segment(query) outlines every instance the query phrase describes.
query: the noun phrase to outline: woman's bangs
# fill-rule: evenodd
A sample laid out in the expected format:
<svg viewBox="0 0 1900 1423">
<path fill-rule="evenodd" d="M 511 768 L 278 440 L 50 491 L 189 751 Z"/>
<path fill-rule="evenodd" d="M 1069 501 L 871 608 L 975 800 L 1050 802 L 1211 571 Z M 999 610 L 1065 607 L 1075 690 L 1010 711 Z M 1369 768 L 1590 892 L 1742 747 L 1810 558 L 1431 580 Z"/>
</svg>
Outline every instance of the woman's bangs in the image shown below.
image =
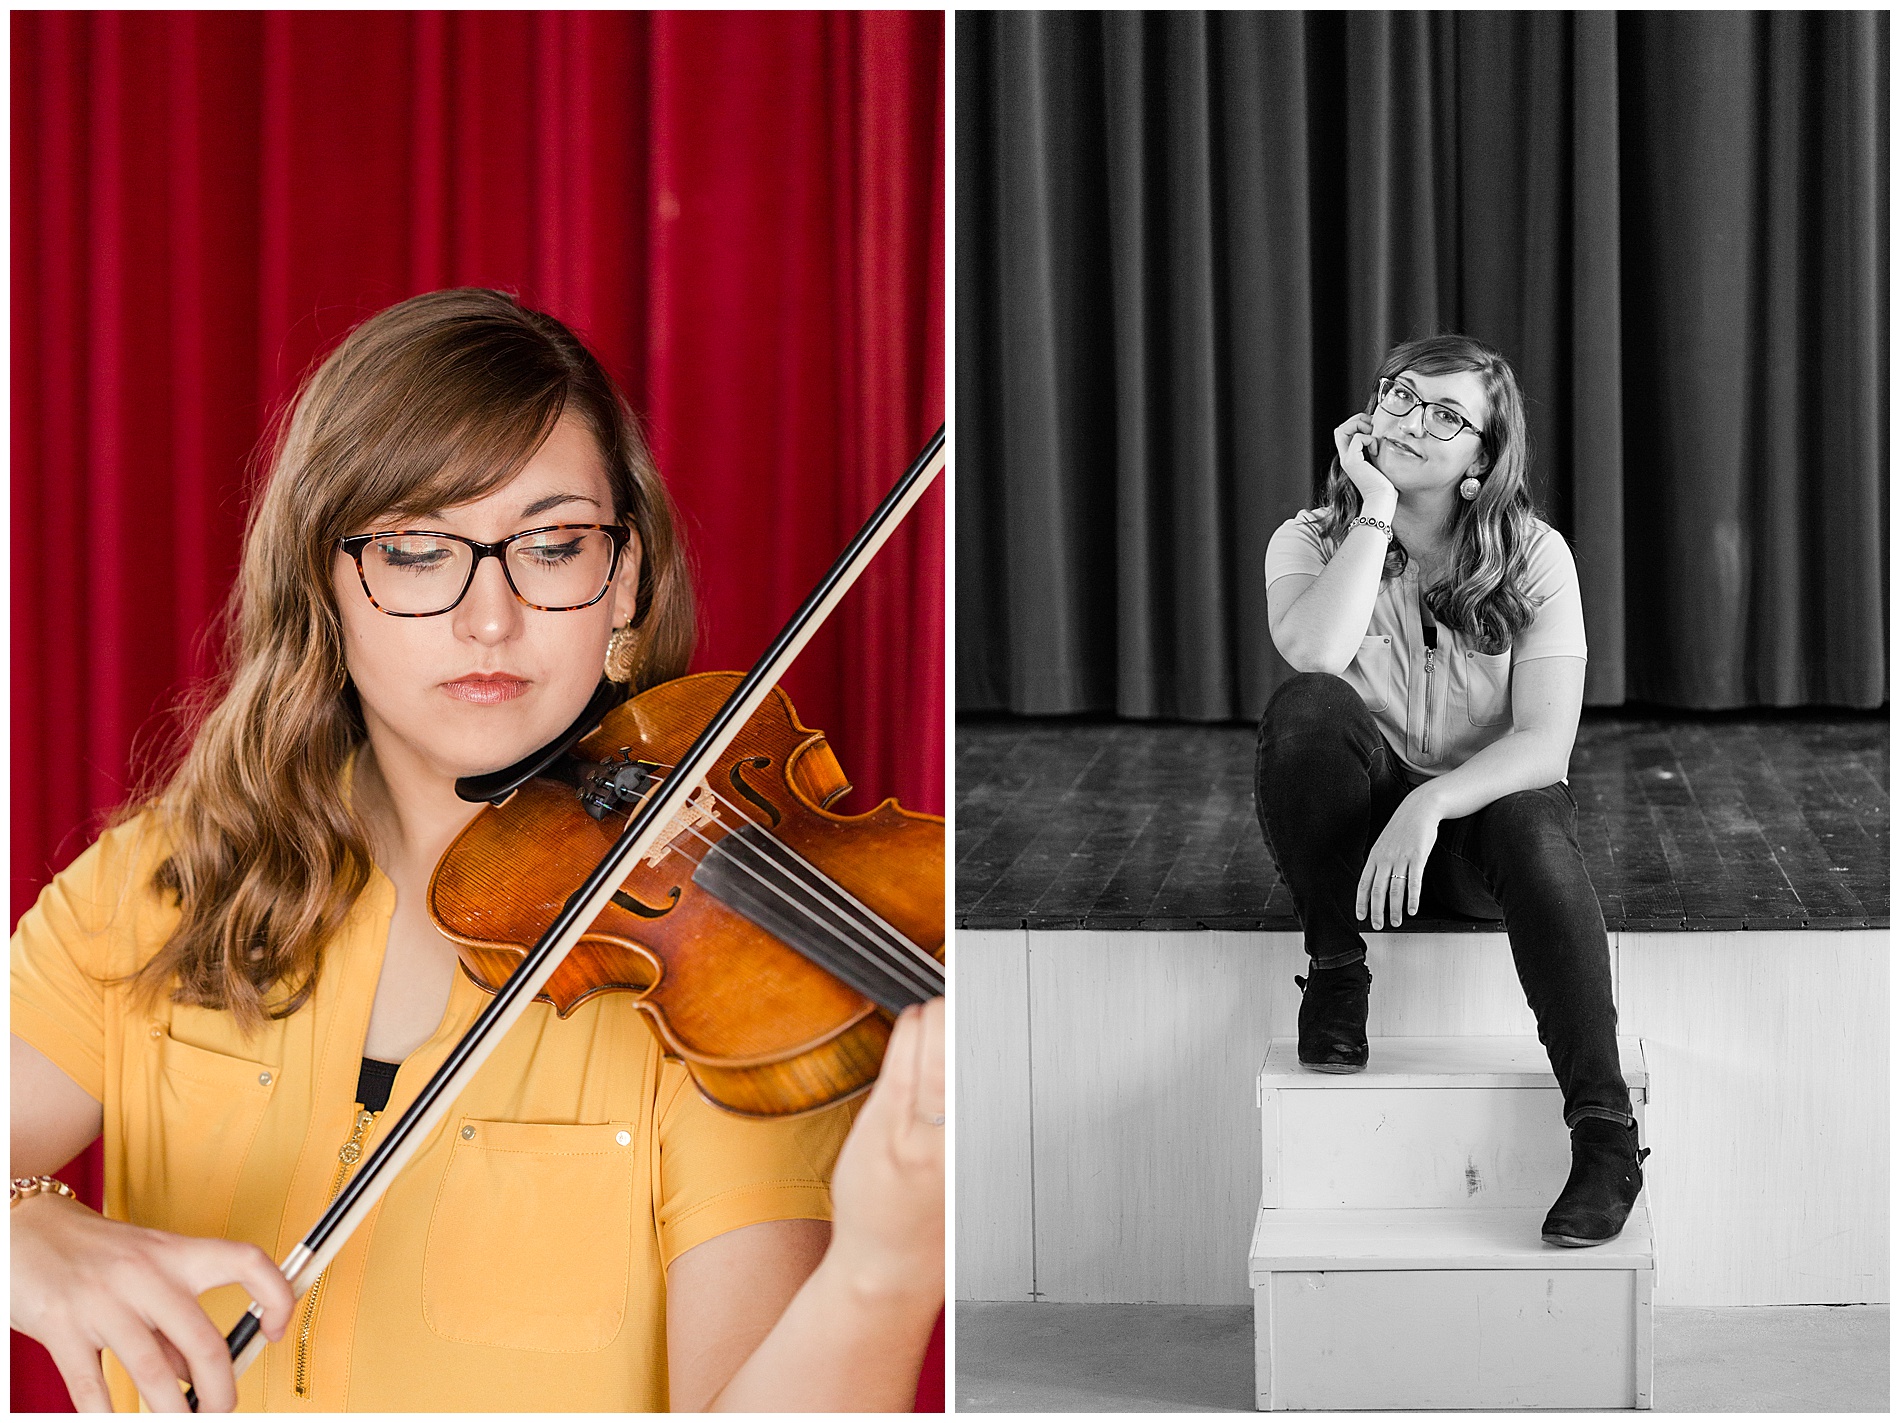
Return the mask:
<svg viewBox="0 0 1900 1423">
<path fill-rule="evenodd" d="M 505 485 L 525 466 L 553 430 L 565 404 L 563 387 L 553 384 L 531 400 L 455 400 L 456 410 L 422 408 L 408 413 L 386 443 L 354 452 L 361 465 L 346 482 L 352 492 L 341 522 L 352 528 L 385 518 L 409 519 L 470 503 Z"/>
</svg>

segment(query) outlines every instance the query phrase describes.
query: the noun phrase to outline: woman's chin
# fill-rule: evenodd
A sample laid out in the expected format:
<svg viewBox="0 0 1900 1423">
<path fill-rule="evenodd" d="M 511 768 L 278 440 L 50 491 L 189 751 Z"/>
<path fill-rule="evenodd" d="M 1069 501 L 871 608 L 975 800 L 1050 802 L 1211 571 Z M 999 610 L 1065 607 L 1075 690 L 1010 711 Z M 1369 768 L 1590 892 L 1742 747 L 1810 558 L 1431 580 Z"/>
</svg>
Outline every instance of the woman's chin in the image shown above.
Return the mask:
<svg viewBox="0 0 1900 1423">
<path fill-rule="evenodd" d="M 531 708 L 512 703 L 490 706 L 466 706 L 459 709 L 463 714 L 442 717 L 433 750 L 436 763 L 453 768 L 456 777 L 488 774 L 516 763 L 559 736 L 573 717 L 563 718 L 545 707 Z"/>
</svg>

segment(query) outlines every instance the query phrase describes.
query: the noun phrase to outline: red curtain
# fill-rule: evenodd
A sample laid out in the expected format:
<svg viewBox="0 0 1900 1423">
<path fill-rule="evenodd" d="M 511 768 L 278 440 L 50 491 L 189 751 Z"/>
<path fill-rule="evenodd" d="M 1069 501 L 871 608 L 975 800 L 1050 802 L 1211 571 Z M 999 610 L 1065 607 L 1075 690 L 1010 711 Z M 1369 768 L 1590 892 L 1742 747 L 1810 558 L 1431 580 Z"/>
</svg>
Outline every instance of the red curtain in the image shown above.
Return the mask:
<svg viewBox="0 0 1900 1423">
<path fill-rule="evenodd" d="M 209 630 L 234 572 L 260 434 L 305 370 L 368 314 L 422 290 L 472 283 L 509 289 L 582 332 L 646 417 L 658 458 L 682 509 L 703 612 L 698 668 L 747 667 L 944 415 L 942 14 L 33 12 L 12 16 L 12 905 L 15 919 L 128 793 L 135 749 L 162 741 L 166 709 L 217 657 Z M 804 721 L 826 729 L 866 808 L 887 794 L 934 814 L 944 809 L 942 490 L 929 494 L 786 680 Z M 67 1406 L 49 1359 L 15 1335 L 14 1408 Z M 918 1405 L 943 1407 L 940 1336 Z M 84 1158 L 71 1174 L 97 1192 Z"/>
</svg>

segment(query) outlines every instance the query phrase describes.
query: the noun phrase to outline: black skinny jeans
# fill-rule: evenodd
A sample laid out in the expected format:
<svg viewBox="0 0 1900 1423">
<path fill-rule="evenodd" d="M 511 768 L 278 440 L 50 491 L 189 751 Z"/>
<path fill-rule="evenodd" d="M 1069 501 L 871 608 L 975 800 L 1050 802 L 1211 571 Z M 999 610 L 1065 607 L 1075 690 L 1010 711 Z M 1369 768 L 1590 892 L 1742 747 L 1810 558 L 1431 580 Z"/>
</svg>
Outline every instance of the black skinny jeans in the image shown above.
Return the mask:
<svg viewBox="0 0 1900 1423">
<path fill-rule="evenodd" d="M 1469 816 L 1443 821 L 1425 871 L 1420 911 L 1504 921 L 1519 978 L 1563 1095 L 1566 1124 L 1591 1116 L 1627 1123 L 1632 1120 L 1628 1091 L 1620 1072 L 1607 937 L 1601 912 L 1575 836 L 1575 800 L 1562 782 L 1539 789 L 1509 794 Z M 1340 677 L 1306 672 L 1284 684 L 1270 701 L 1260 725 L 1256 765 L 1256 808 L 1269 849 L 1291 892 L 1314 968 L 1328 968 L 1360 962 L 1367 952 L 1355 913 L 1355 893 L 1369 850 L 1410 789 L 1399 762 L 1355 690 Z"/>
</svg>

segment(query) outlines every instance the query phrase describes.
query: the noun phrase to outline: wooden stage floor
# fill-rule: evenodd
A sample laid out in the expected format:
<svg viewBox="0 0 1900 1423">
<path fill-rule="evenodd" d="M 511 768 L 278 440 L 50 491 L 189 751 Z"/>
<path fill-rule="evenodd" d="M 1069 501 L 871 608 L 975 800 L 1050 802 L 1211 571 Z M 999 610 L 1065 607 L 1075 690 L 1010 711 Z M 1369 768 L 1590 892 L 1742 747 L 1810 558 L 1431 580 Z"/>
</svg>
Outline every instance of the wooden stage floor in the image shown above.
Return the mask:
<svg viewBox="0 0 1900 1423">
<path fill-rule="evenodd" d="M 1649 715 L 1586 711 L 1572 756 L 1570 782 L 1579 804 L 1578 834 L 1609 931 L 1888 928 L 1888 721 L 1885 712 Z M 1289 897 L 1267 853 L 1255 818 L 1251 780 L 1255 732 L 1249 727 L 1063 719 L 970 718 L 959 723 L 956 739 L 957 927 L 975 929 L 1299 930 Z M 1407 920 L 1406 933 L 1497 927 L 1479 921 Z"/>
</svg>

